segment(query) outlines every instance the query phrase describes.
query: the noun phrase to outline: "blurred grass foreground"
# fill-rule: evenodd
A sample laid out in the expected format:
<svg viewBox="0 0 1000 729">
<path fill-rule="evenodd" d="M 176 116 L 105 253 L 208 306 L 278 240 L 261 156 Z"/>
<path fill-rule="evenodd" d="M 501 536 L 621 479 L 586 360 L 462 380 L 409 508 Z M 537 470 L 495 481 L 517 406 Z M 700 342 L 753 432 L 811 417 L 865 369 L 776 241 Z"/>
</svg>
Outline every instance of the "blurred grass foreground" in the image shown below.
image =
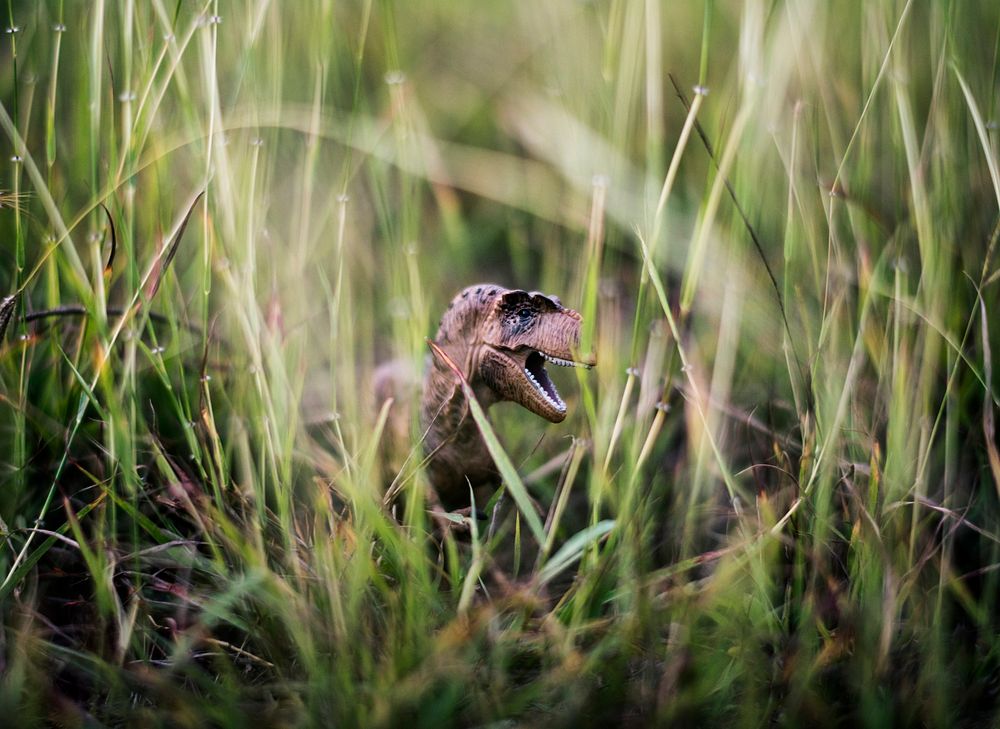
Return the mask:
<svg viewBox="0 0 1000 729">
<path fill-rule="evenodd" d="M 0 651 L 0 722 L 12 726 L 585 726 L 996 726 L 1000 718 L 1000 462 L 997 445 L 1000 256 L 1000 4 L 981 1 L 550 0 L 532 2 L 6 0 L 0 51 Z M 437 535 L 428 517 L 419 427 L 401 422 L 405 458 L 390 461 L 383 446 L 395 424 L 370 393 L 373 368 L 392 357 L 421 368 L 438 317 L 457 289 L 481 281 L 553 293 L 584 315 L 583 348 L 597 354 L 596 370 L 556 373 L 571 415 L 553 426 L 512 405 L 493 409 L 493 424 L 518 475 L 482 506 L 492 518 L 464 538 Z"/>
</svg>

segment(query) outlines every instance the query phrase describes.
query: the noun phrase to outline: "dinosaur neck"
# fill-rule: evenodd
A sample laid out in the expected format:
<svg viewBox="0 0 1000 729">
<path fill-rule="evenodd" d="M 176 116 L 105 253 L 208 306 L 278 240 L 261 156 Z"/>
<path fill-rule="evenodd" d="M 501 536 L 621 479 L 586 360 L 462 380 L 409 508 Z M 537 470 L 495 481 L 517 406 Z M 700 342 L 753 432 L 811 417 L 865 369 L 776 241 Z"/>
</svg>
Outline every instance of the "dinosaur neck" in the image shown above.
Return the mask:
<svg viewBox="0 0 1000 729">
<path fill-rule="evenodd" d="M 451 370 L 434 363 L 430 367 L 424 383 L 421 419 L 423 427 L 426 431 L 425 452 L 432 456 L 428 466 L 430 478 L 443 502 L 460 501 L 467 502 L 468 482 L 473 485 L 490 480 L 493 470 L 493 463 L 479 430 L 472 416 L 466 399 Z M 476 386 L 473 376 L 470 380 L 479 403 L 485 411 L 496 401 L 488 387 Z"/>
<path fill-rule="evenodd" d="M 466 399 L 452 370 L 442 361 L 432 357 L 425 376 L 421 409 L 422 429 L 427 432 L 423 450 L 429 455 L 428 474 L 445 506 L 468 502 L 468 487 L 495 480 L 494 464 L 471 413 Z M 485 286 L 467 289 L 454 298 L 442 320 L 435 339 L 436 343 L 461 370 L 472 388 L 478 402 L 485 411 L 497 401 L 496 393 L 482 382 L 478 372 L 478 356 L 484 303 L 487 295 L 494 296 L 500 287 Z"/>
</svg>

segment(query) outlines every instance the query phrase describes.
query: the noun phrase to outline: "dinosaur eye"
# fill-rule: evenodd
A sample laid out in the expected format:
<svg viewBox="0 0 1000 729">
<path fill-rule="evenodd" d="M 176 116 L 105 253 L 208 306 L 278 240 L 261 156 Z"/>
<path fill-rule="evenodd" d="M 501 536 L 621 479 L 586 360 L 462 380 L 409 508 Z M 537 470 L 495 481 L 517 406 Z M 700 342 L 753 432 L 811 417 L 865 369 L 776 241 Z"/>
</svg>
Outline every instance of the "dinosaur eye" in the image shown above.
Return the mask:
<svg viewBox="0 0 1000 729">
<path fill-rule="evenodd" d="M 518 318 L 522 321 L 526 321 L 532 317 L 533 313 L 530 309 L 526 308 L 521 308 L 517 313 Z"/>
</svg>

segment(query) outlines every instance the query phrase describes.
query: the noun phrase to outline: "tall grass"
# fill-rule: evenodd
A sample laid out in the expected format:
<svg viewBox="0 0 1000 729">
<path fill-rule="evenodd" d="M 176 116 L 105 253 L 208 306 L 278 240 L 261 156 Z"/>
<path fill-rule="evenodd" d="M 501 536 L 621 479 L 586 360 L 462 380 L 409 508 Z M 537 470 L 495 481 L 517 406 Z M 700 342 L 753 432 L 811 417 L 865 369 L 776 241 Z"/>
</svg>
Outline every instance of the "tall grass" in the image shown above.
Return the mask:
<svg viewBox="0 0 1000 729">
<path fill-rule="evenodd" d="M 0 348 L 0 715 L 30 725 L 287 726 L 651 725 L 988 725 L 999 720 L 1000 463 L 995 435 L 1000 158 L 997 147 L 1000 10 L 987 3 L 566 1 L 510 3 L 75 2 L 7 3 L 0 75 L 3 152 L 0 324 L 11 314 Z M 437 536 L 422 507 L 428 487 L 415 419 L 397 460 L 384 447 L 420 394 L 380 409 L 369 392 L 376 363 L 396 357 L 420 370 L 437 316 L 457 289 L 480 280 L 552 292 L 585 314 L 584 347 L 597 353 L 598 368 L 559 380 L 571 417 L 554 427 L 511 405 L 490 411 L 512 495 L 497 492 L 468 540 Z M 396 517 L 383 497 L 390 482 L 400 495 Z"/>
</svg>

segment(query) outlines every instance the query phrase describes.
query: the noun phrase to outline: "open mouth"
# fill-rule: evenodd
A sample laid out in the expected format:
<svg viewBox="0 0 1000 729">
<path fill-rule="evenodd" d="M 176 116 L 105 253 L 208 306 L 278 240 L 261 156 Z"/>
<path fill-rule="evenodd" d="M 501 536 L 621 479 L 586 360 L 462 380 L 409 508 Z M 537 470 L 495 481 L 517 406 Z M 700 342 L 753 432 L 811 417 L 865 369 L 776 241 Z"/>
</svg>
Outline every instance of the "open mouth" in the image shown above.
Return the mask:
<svg viewBox="0 0 1000 729">
<path fill-rule="evenodd" d="M 545 361 L 550 362 L 559 366 L 568 367 L 580 366 L 589 368 L 589 365 L 551 356 L 543 352 L 537 351 L 532 351 L 525 360 L 524 371 L 528 379 L 549 404 L 560 412 L 564 412 L 567 408 L 545 369 Z"/>
</svg>

